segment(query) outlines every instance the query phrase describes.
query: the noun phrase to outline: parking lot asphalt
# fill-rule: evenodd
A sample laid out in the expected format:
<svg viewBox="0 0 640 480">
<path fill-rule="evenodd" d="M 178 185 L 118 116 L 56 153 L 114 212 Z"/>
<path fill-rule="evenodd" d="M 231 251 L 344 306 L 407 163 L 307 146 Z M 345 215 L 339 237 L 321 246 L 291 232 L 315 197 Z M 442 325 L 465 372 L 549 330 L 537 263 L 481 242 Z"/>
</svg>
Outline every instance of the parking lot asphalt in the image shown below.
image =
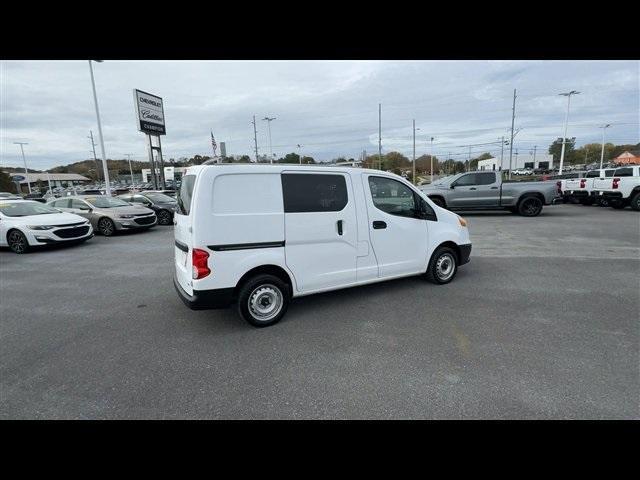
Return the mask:
<svg viewBox="0 0 640 480">
<path fill-rule="evenodd" d="M 472 260 L 449 286 L 435 286 L 417 277 L 295 299 L 282 322 L 266 329 L 254 329 L 240 319 L 235 310 L 191 311 L 182 304 L 173 289 L 173 227 L 157 227 L 147 232 L 95 238 L 82 245 L 18 255 L 0 250 L 0 418 L 111 419 L 219 418 L 223 419 L 408 418 L 446 419 L 495 418 L 621 419 L 640 418 L 640 216 L 637 212 L 576 205 L 547 206 L 538 218 L 525 218 L 501 211 L 463 214 L 469 221 L 473 245 Z"/>
</svg>

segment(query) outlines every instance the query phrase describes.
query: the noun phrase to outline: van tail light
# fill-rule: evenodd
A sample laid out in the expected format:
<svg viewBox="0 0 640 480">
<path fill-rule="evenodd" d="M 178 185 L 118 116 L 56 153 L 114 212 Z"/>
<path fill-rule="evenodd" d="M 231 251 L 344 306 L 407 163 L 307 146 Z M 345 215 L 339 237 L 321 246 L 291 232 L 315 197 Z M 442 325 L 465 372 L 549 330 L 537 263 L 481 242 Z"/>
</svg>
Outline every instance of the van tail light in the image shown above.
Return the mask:
<svg viewBox="0 0 640 480">
<path fill-rule="evenodd" d="M 558 194 L 562 194 L 562 188 L 561 190 L 562 183 L 561 181 L 557 181 L 556 184 L 557 186 L 557 190 Z"/>
<path fill-rule="evenodd" d="M 192 251 L 192 279 L 201 279 L 209 275 L 211 271 L 208 267 L 208 263 L 209 253 L 205 250 L 194 248 Z"/>
<path fill-rule="evenodd" d="M 619 184 L 620 178 L 613 178 L 612 190 L 613 189 L 618 189 L 619 187 L 618 182 Z"/>
<path fill-rule="evenodd" d="M 580 180 L 580 187 L 581 189 L 586 187 L 586 178 L 585 180 L 584 178 Z"/>
</svg>

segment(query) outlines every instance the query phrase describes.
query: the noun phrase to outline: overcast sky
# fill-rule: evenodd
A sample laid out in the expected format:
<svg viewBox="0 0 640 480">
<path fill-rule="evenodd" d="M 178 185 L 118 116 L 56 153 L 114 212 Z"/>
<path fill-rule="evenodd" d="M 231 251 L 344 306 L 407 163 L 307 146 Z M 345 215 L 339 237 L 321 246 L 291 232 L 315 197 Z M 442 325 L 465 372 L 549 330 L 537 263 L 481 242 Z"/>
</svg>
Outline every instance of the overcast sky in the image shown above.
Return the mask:
<svg viewBox="0 0 640 480">
<path fill-rule="evenodd" d="M 210 129 L 218 142 L 226 141 L 228 154 L 249 154 L 253 157 L 252 115 L 256 114 L 260 154 L 269 152 L 265 116 L 276 117 L 272 125 L 273 152 L 280 156 L 299 149 L 321 161 L 341 156 L 358 158 L 363 149 L 376 154 L 378 147 L 378 103 L 382 103 L 382 153 L 394 150 L 412 156 L 412 119 L 417 120 L 417 155 L 429 153 L 429 137 L 434 136 L 434 154 L 465 160 L 469 150 L 465 145 L 490 142 L 510 133 L 513 88 L 518 90 L 515 127 L 521 129 L 513 146 L 526 154 L 536 145 L 545 152 L 550 142 L 562 135 L 567 100 L 558 93 L 576 89 L 582 93 L 572 97 L 568 136 L 577 138 L 578 145 L 601 141 L 601 124 L 614 124 L 607 131 L 607 140 L 616 143 L 640 143 L 640 62 L 634 61 L 107 61 L 94 66 L 107 158 L 147 159 L 144 135 L 136 130 L 132 89 L 137 88 L 164 98 L 167 135 L 162 138 L 165 159 L 211 154 Z M 4 166 L 21 166 L 20 148 L 12 142 L 29 142 L 25 149 L 29 168 L 42 169 L 90 158 L 89 130 L 93 130 L 97 142 L 97 126 L 87 61 L 1 61 L 0 66 L 0 163 Z M 498 153 L 499 147 L 473 147 L 472 154 L 488 151 Z"/>
</svg>

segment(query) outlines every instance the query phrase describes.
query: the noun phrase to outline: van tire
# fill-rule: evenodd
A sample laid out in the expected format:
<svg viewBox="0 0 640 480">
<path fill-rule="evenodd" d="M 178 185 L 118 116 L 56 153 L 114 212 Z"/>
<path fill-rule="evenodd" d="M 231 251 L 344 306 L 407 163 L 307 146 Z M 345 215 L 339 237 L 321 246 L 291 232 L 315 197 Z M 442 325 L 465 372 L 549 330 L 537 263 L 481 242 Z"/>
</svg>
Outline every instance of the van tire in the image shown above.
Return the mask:
<svg viewBox="0 0 640 480">
<path fill-rule="evenodd" d="M 253 326 L 260 328 L 273 325 L 282 319 L 286 312 L 290 301 L 291 294 L 289 285 L 276 276 L 268 274 L 259 274 L 246 280 L 239 289 L 238 296 L 238 311 L 241 317 Z M 270 312 L 269 307 L 275 303 L 276 305 L 275 310 Z M 262 315 L 259 309 L 264 309 Z"/>
<path fill-rule="evenodd" d="M 450 283 L 457 273 L 458 261 L 458 256 L 455 250 L 449 247 L 444 246 L 437 249 L 431 257 L 426 273 L 426 279 L 432 283 L 440 285 Z M 446 263 L 449 263 L 452 269 L 451 273 L 446 267 Z M 443 270 L 443 263 L 445 267 Z"/>
</svg>

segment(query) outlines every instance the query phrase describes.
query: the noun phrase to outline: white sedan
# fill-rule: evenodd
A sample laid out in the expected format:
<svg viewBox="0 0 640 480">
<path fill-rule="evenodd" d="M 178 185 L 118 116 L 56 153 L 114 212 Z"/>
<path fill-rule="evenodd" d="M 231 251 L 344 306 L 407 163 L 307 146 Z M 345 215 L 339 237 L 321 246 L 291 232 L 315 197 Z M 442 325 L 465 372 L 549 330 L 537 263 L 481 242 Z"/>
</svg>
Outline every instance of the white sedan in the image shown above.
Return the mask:
<svg viewBox="0 0 640 480">
<path fill-rule="evenodd" d="M 66 213 L 39 202 L 22 200 L 0 200 L 0 246 L 8 246 L 14 253 L 25 253 L 30 247 L 63 243 L 80 243 L 94 236 L 93 228 L 88 220 L 78 215 Z"/>
</svg>

